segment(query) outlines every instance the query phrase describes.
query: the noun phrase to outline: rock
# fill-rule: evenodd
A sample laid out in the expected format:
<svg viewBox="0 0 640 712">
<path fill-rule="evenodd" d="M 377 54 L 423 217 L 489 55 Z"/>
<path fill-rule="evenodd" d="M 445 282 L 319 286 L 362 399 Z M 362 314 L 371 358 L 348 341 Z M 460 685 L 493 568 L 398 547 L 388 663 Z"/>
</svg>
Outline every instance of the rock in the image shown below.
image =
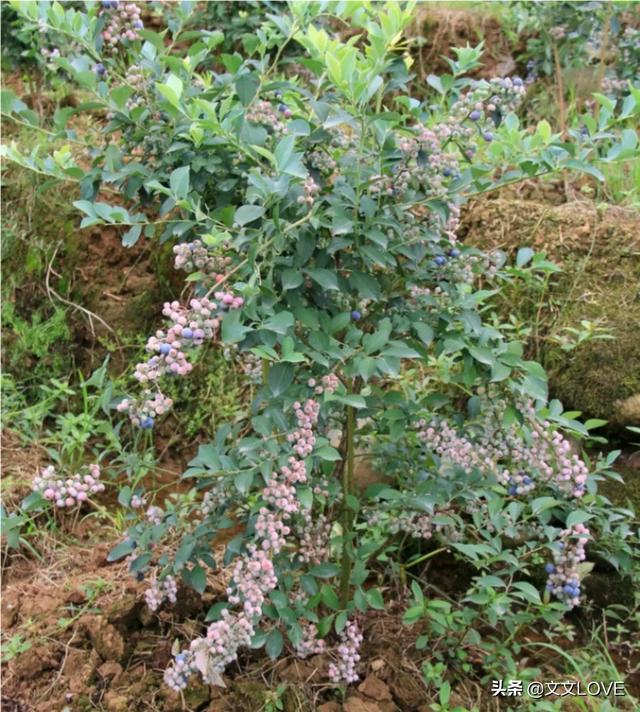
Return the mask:
<svg viewBox="0 0 640 712">
<path fill-rule="evenodd" d="M 343 706 L 343 712 L 382 712 L 382 709 L 378 703 L 355 696 L 350 696 L 345 702 Z"/>
<path fill-rule="evenodd" d="M 102 705 L 107 712 L 128 712 L 130 705 L 127 697 L 121 693 L 111 690 L 106 691 L 102 700 Z"/>
<path fill-rule="evenodd" d="M 373 675 L 369 675 L 358 687 L 359 692 L 372 699 L 377 701 L 388 700 L 392 699 L 391 693 L 388 686 L 380 679 Z"/>
<path fill-rule="evenodd" d="M 108 622 L 120 628 L 130 628 L 137 627 L 139 612 L 142 608 L 146 608 L 145 603 L 135 594 L 127 594 L 120 598 L 106 609 L 105 614 Z"/>
<path fill-rule="evenodd" d="M 117 629 L 104 618 L 100 616 L 84 616 L 82 621 L 89 635 L 93 647 L 101 658 L 105 661 L 124 661 L 127 651 L 127 647 L 123 638 Z"/>
<path fill-rule="evenodd" d="M 424 700 L 424 687 L 417 677 L 403 670 L 399 669 L 394 672 L 393 682 L 390 683 L 390 688 L 394 698 L 402 709 L 417 709 Z"/>
<path fill-rule="evenodd" d="M 65 602 L 68 604 L 81 605 L 85 603 L 87 599 L 84 591 L 80 589 L 75 589 L 66 597 Z"/>
<path fill-rule="evenodd" d="M 75 694 L 85 693 L 88 686 L 92 684 L 96 669 L 100 661 L 98 655 L 95 650 L 88 652 L 84 650 L 71 649 L 68 654 L 64 663 L 63 672 L 67 680 L 67 684 L 69 691 Z"/>
<path fill-rule="evenodd" d="M 31 648 L 12 660 L 10 663 L 10 670 L 18 677 L 25 679 L 32 679 L 36 677 L 46 670 L 54 669 L 58 666 L 61 655 L 57 645 L 53 644 L 43 645 Z"/>
<path fill-rule="evenodd" d="M 98 673 L 103 680 L 107 680 L 111 683 L 116 681 L 123 674 L 123 667 L 118 663 L 113 661 L 109 661 L 102 664 L 98 669 Z"/>
<path fill-rule="evenodd" d="M 317 708 L 317 712 L 342 712 L 343 709 L 341 704 L 335 701 L 331 701 L 321 705 Z"/>
<path fill-rule="evenodd" d="M 20 608 L 20 598 L 16 592 L 8 592 L 3 592 L 1 603 L 1 611 L 2 625 L 5 630 L 13 626 L 17 621 Z"/>
<path fill-rule="evenodd" d="M 41 616 L 55 610 L 64 603 L 62 599 L 39 592 L 34 590 L 31 594 L 25 597 L 21 605 L 21 613 L 23 618 L 29 618 Z"/>
<path fill-rule="evenodd" d="M 375 672 L 382 670 L 385 666 L 386 664 L 384 660 L 380 658 L 376 658 L 378 659 L 373 660 L 370 664 L 371 669 Z"/>
<path fill-rule="evenodd" d="M 640 426 L 640 394 L 635 394 L 626 399 L 614 401 L 614 421 L 619 424 L 633 426 Z"/>
<path fill-rule="evenodd" d="M 109 551 L 113 548 L 113 544 L 98 544 L 94 546 L 91 555 L 91 567 L 98 568 L 111 564 L 112 562 L 108 561 L 108 557 Z"/>
</svg>

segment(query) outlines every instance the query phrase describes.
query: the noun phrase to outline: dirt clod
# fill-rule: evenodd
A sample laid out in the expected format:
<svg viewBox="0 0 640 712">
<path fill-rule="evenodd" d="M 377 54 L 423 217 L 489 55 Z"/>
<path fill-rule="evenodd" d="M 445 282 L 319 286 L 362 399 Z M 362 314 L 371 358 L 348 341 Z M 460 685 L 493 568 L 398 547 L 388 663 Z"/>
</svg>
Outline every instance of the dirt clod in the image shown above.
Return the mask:
<svg viewBox="0 0 640 712">
<path fill-rule="evenodd" d="M 89 635 L 93 647 L 101 658 L 106 661 L 123 661 L 126 656 L 127 651 L 124 639 L 115 627 L 100 616 L 86 616 L 81 620 Z"/>
<path fill-rule="evenodd" d="M 386 700 L 391 700 L 392 696 L 388 686 L 384 682 L 374 675 L 370 675 L 359 685 L 358 690 L 365 695 L 365 696 L 377 701 Z"/>
</svg>

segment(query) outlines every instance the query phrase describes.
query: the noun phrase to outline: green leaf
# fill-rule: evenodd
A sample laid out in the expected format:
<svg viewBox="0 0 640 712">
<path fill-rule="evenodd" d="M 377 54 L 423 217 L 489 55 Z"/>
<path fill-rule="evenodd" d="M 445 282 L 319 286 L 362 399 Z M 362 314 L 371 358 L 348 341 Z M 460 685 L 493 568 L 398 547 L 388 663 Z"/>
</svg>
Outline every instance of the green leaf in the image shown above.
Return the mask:
<svg viewBox="0 0 640 712">
<path fill-rule="evenodd" d="M 265 649 L 270 658 L 274 660 L 278 658 L 282 651 L 284 643 L 283 637 L 280 631 L 274 628 L 268 635 L 266 639 Z"/>
<path fill-rule="evenodd" d="M 367 404 L 365 399 L 363 396 L 356 394 L 349 394 L 345 395 L 334 395 L 331 399 L 351 407 L 357 409 L 367 408 Z"/>
<path fill-rule="evenodd" d="M 287 268 L 282 271 L 281 279 L 282 281 L 282 286 L 285 291 L 288 290 L 297 288 L 299 286 L 304 282 L 303 277 L 300 271 L 292 268 Z"/>
<path fill-rule="evenodd" d="M 332 447 L 327 445 L 322 447 L 315 451 L 314 455 L 315 454 L 323 460 L 328 461 L 338 461 L 342 459 L 342 458 L 338 450 Z"/>
<path fill-rule="evenodd" d="M 276 398 L 286 391 L 293 381 L 294 373 L 294 367 L 288 363 L 279 363 L 271 366 L 268 375 L 268 384 L 271 391 Z"/>
<path fill-rule="evenodd" d="M 249 105 L 256 94 L 259 85 L 259 81 L 255 75 L 249 74 L 244 74 L 237 78 L 235 83 L 236 91 L 241 102 L 245 107 Z"/>
<path fill-rule="evenodd" d="M 243 205 L 236 210 L 234 216 L 234 223 L 243 226 L 263 216 L 265 212 L 265 208 L 263 206 L 253 205 Z"/>
<path fill-rule="evenodd" d="M 385 606 L 383 598 L 380 590 L 376 588 L 373 588 L 366 591 L 366 598 L 368 603 L 370 607 L 379 610 L 384 610 Z"/>
<path fill-rule="evenodd" d="M 329 290 L 339 290 L 339 287 L 336 274 L 330 270 L 322 268 L 313 269 L 307 270 L 307 274 L 324 289 Z"/>
<path fill-rule="evenodd" d="M 274 152 L 274 156 L 277 169 L 281 172 L 285 169 L 292 156 L 295 143 L 295 137 L 292 135 L 287 135 L 279 141 Z"/>
<path fill-rule="evenodd" d="M 234 310 L 229 312 L 224 316 L 222 321 L 221 338 L 224 343 L 236 343 L 242 340 L 247 332 L 252 330 L 240 323 L 241 315 L 240 310 Z"/>
<path fill-rule="evenodd" d="M 282 335 L 285 335 L 293 326 L 295 322 L 293 314 L 287 311 L 281 311 L 268 319 L 262 324 L 262 328 L 269 331 Z"/>
<path fill-rule="evenodd" d="M 321 578 L 326 579 L 331 578 L 335 576 L 340 572 L 340 568 L 338 565 L 328 562 L 324 562 L 316 566 L 312 567 L 308 573 L 313 576 L 317 578 Z"/>
<path fill-rule="evenodd" d="M 516 582 L 512 585 L 522 593 L 524 599 L 532 603 L 540 604 L 542 603 L 540 595 L 538 590 L 531 584 L 527 582 Z"/>
<path fill-rule="evenodd" d="M 176 199 L 181 200 L 187 197 L 190 182 L 189 178 L 190 170 L 189 166 L 182 166 L 171 172 L 170 179 L 170 189 Z"/>
<path fill-rule="evenodd" d="M 198 593 L 202 595 L 206 587 L 206 574 L 203 568 L 199 565 L 195 565 L 193 569 L 189 573 L 189 583 Z"/>
</svg>

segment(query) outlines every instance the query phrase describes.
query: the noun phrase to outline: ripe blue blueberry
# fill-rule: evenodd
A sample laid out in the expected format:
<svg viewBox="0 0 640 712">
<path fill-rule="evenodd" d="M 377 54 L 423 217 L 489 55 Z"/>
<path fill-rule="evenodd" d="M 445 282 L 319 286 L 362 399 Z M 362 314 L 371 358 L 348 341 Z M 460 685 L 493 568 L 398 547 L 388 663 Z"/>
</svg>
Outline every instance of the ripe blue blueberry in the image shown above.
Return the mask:
<svg viewBox="0 0 640 712">
<path fill-rule="evenodd" d="M 490 142 L 494 139 L 492 132 L 487 131 L 483 133 L 483 137 L 485 141 Z"/>
<path fill-rule="evenodd" d="M 548 563 L 545 565 L 545 569 L 546 573 L 550 574 L 554 573 L 555 569 L 555 568 L 554 564 L 550 563 Z"/>
<path fill-rule="evenodd" d="M 287 109 L 288 107 L 284 104 L 280 104 L 278 108 L 280 112 L 284 113 Z"/>
<path fill-rule="evenodd" d="M 447 167 L 443 171 L 443 175 L 446 177 L 448 177 L 452 175 L 452 173 L 451 169 Z"/>
<path fill-rule="evenodd" d="M 513 80 L 514 87 L 515 86 L 522 86 L 523 82 L 523 80 L 519 77 L 515 77 Z"/>
<path fill-rule="evenodd" d="M 193 330 L 187 327 L 182 330 L 182 336 L 187 339 L 191 339 L 193 336 Z"/>
<path fill-rule="evenodd" d="M 164 343 L 160 345 L 159 350 L 161 354 L 165 355 L 169 354 L 171 350 L 171 346 L 167 343 Z"/>
<path fill-rule="evenodd" d="M 523 479 L 523 483 L 526 485 L 528 485 L 532 483 L 532 480 L 529 476 L 525 476 Z"/>
<path fill-rule="evenodd" d="M 508 493 L 511 495 L 515 495 L 517 492 L 517 487 L 514 485 L 513 485 L 508 488 Z"/>
<path fill-rule="evenodd" d="M 457 248 L 454 248 L 449 251 L 449 256 L 454 258 L 459 257 L 461 253 L 460 252 Z"/>
<path fill-rule="evenodd" d="M 440 255 L 435 257 L 434 261 L 436 265 L 441 266 L 445 264 L 446 262 L 446 257 Z"/>
<path fill-rule="evenodd" d="M 106 74 L 106 70 L 105 66 L 101 63 L 97 63 L 95 66 L 95 71 L 97 75 L 102 76 Z"/>
<path fill-rule="evenodd" d="M 141 428 L 146 429 L 152 429 L 154 425 L 154 420 L 152 417 L 148 416 L 141 421 Z"/>
<path fill-rule="evenodd" d="M 470 113 L 469 117 L 473 122 L 478 121 L 481 117 L 481 113 L 479 110 L 475 110 Z"/>
<path fill-rule="evenodd" d="M 358 321 L 360 320 L 362 316 L 361 312 L 357 310 L 353 310 L 351 313 L 351 317 L 354 321 Z"/>
</svg>

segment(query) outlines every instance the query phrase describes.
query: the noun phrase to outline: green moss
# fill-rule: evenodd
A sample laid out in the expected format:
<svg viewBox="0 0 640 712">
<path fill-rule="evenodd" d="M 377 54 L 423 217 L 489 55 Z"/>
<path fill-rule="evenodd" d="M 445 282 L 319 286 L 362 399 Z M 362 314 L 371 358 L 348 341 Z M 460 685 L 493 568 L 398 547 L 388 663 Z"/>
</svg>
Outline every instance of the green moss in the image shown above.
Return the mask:
<svg viewBox="0 0 640 712">
<path fill-rule="evenodd" d="M 566 408 L 581 411 L 585 416 L 602 418 L 620 426 L 625 425 L 617 403 L 640 393 L 640 275 L 640 214 L 635 210 L 596 205 L 588 202 L 570 203 L 553 206 L 545 202 L 552 186 L 542 185 L 543 201 L 508 198 L 486 199 L 473 202 L 464 218 L 467 242 L 488 249 L 499 247 L 513 257 L 519 247 L 528 246 L 548 253 L 548 257 L 563 269 L 546 283 L 521 280 L 503 288 L 495 304 L 503 321 L 513 318 L 523 332 L 528 331 L 527 355 L 540 361 L 549 372 L 551 396 L 561 399 Z M 562 349 L 559 337 L 565 336 L 567 327 L 579 328 L 582 320 L 591 321 L 614 339 L 588 341 L 570 351 Z"/>
<path fill-rule="evenodd" d="M 247 405 L 251 400 L 251 385 L 231 358 L 226 358 L 220 347 L 212 346 L 204 349 L 199 353 L 194 369 L 189 378 L 170 380 L 165 391 L 174 401 L 174 412 L 179 414 L 181 432 L 190 439 L 198 434 L 212 438 L 222 423 L 233 421 L 246 410 Z"/>
</svg>

